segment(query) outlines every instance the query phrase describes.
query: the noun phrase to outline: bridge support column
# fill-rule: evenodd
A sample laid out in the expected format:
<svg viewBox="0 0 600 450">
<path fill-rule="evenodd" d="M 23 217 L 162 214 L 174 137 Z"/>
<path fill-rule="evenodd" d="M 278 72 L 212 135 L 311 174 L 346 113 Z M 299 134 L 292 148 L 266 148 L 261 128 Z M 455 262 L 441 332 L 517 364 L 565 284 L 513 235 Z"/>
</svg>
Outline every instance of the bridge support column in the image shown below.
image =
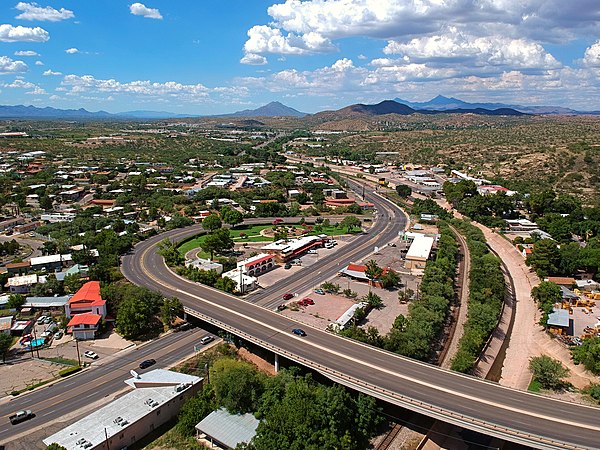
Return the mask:
<svg viewBox="0 0 600 450">
<path fill-rule="evenodd" d="M 188 315 L 185 311 L 183 314 L 183 318 L 186 322 L 188 319 Z"/>
<path fill-rule="evenodd" d="M 274 363 L 275 373 L 278 373 L 280 369 L 279 356 L 277 353 L 275 353 L 274 358 Z"/>
</svg>

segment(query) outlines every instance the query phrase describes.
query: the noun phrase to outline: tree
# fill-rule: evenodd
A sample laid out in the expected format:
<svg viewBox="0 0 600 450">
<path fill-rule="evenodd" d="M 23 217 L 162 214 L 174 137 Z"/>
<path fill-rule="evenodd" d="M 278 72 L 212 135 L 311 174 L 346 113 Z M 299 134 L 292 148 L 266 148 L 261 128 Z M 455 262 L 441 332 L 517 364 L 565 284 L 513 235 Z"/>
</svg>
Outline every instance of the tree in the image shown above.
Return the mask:
<svg viewBox="0 0 600 450">
<path fill-rule="evenodd" d="M 230 208 L 225 211 L 225 212 L 222 216 L 224 222 L 232 226 L 234 226 L 238 224 L 243 222 L 243 214 L 238 211 L 234 209 Z"/>
<path fill-rule="evenodd" d="M 217 279 L 215 283 L 214 287 L 221 290 L 225 292 L 232 293 L 237 289 L 237 283 L 232 279 L 228 277 L 222 277 L 218 279 Z"/>
<path fill-rule="evenodd" d="M 339 227 L 344 228 L 346 228 L 348 232 L 352 232 L 355 228 L 360 228 L 361 226 L 361 221 L 355 216 L 350 215 L 352 216 L 347 216 L 339 223 Z"/>
<path fill-rule="evenodd" d="M 385 289 L 392 289 L 398 285 L 400 281 L 400 277 L 399 274 L 389 267 L 388 270 L 383 273 L 382 274 L 379 279 Z"/>
<path fill-rule="evenodd" d="M 4 363 L 5 361 L 6 356 L 12 345 L 12 338 L 9 334 L 1 333 L 0 334 L 0 353 L 2 357 Z"/>
<path fill-rule="evenodd" d="M 380 308 L 383 304 L 381 297 L 373 292 L 370 292 L 361 299 L 366 302 L 370 307 L 375 309 Z"/>
<path fill-rule="evenodd" d="M 139 298 L 131 297 L 123 299 L 119 305 L 116 320 L 117 330 L 127 339 L 134 338 L 138 338 L 150 330 L 151 324 L 152 311 L 150 307 L 146 302 Z"/>
<path fill-rule="evenodd" d="M 175 318 L 179 316 L 183 316 L 183 306 L 180 300 L 174 297 L 170 298 L 166 298 L 163 302 L 161 309 L 161 320 L 167 327 L 171 327 Z"/>
<path fill-rule="evenodd" d="M 217 403 L 223 406 L 231 413 L 246 413 L 254 411 L 258 409 L 259 401 L 264 389 L 264 376 L 258 372 L 248 363 L 228 358 L 223 358 L 216 361 L 210 369 L 210 374 L 211 384 L 214 390 Z"/>
<path fill-rule="evenodd" d="M 535 243 L 531 254 L 526 258 L 526 264 L 532 266 L 541 277 L 556 273 L 560 264 L 560 254 L 556 242 L 550 239 L 542 239 Z"/>
<path fill-rule="evenodd" d="M 24 296 L 20 294 L 10 294 L 8 300 L 8 304 L 9 308 L 13 309 L 17 309 L 21 307 L 25 302 L 26 301 L 25 296 Z"/>
<path fill-rule="evenodd" d="M 61 283 L 59 282 L 54 274 L 49 274 L 46 279 L 46 283 L 39 283 L 34 286 L 31 290 L 31 294 L 34 296 L 46 297 L 56 295 L 60 295 L 63 293 L 63 289 Z"/>
<path fill-rule="evenodd" d="M 50 211 L 53 207 L 53 203 L 51 198 L 47 195 L 44 195 L 39 198 L 39 202 L 40 208 L 46 211 Z"/>
<path fill-rule="evenodd" d="M 583 364 L 585 368 L 596 375 L 600 374 L 600 337 L 592 337 L 594 338 L 584 339 L 581 345 L 573 347 L 571 351 L 572 353 L 574 362 L 577 363 Z M 598 400 L 600 400 L 599 396 Z"/>
<path fill-rule="evenodd" d="M 65 276 L 63 283 L 63 288 L 66 294 L 73 294 L 79 290 L 83 286 L 84 282 L 79 274 L 69 274 Z"/>
<path fill-rule="evenodd" d="M 365 268 L 365 274 L 369 280 L 370 284 L 379 279 L 383 272 L 383 269 L 379 266 L 375 260 L 371 259 L 366 263 Z"/>
<path fill-rule="evenodd" d="M 562 300 L 562 292 L 559 286 L 553 282 L 542 281 L 539 285 L 532 288 L 531 295 L 536 300 L 538 307 L 544 314 L 542 318 L 542 323 L 545 324 L 549 315 L 553 310 L 555 303 L 560 303 Z"/>
<path fill-rule="evenodd" d="M 222 226 L 222 222 L 220 218 L 215 214 L 211 214 L 204 218 L 202 222 L 202 227 L 207 230 L 211 232 L 221 228 Z"/>
<path fill-rule="evenodd" d="M 396 191 L 399 196 L 403 198 L 405 198 L 409 197 L 412 193 L 412 189 L 408 186 L 403 184 L 400 184 L 396 186 Z"/>
<path fill-rule="evenodd" d="M 56 443 L 51 443 L 53 444 L 48 445 L 45 450 L 69 450 L 66 448 Z"/>
<path fill-rule="evenodd" d="M 567 384 L 563 379 L 570 374 L 569 369 L 564 367 L 561 362 L 546 355 L 530 358 L 529 368 L 532 373 L 535 380 L 537 380 L 544 389 L 558 390 L 565 387 Z"/>
<path fill-rule="evenodd" d="M 165 259 L 165 263 L 170 266 L 175 266 L 183 264 L 185 259 L 179 252 L 177 247 L 177 243 L 172 242 L 167 238 L 159 243 L 158 248 L 159 246 L 158 254 L 162 256 Z"/>
<path fill-rule="evenodd" d="M 217 408 L 214 398 L 214 394 L 211 385 L 203 385 L 202 390 L 195 396 L 191 397 L 187 400 L 184 403 L 179 414 L 176 427 L 179 432 L 185 436 L 192 436 L 196 431 L 194 426 Z"/>
<path fill-rule="evenodd" d="M 211 259 L 212 259 L 215 253 L 221 253 L 225 250 L 233 249 L 234 244 L 233 240 L 230 235 L 230 230 L 226 228 L 219 228 L 207 236 L 206 237 L 201 245 L 201 247 L 205 252 L 210 253 Z"/>
</svg>

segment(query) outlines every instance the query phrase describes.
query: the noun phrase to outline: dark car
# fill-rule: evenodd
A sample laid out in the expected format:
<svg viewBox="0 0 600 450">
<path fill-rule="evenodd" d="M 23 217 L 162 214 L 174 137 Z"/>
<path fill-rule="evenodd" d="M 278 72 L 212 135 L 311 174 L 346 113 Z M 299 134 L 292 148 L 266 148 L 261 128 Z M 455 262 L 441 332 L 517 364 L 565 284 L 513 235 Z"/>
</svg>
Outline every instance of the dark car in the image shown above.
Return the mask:
<svg viewBox="0 0 600 450">
<path fill-rule="evenodd" d="M 283 300 L 289 300 L 295 296 L 291 293 L 287 293 L 283 295 Z"/>
<path fill-rule="evenodd" d="M 145 369 L 155 364 L 157 362 L 153 359 L 149 359 L 140 363 L 139 366 L 140 369 Z"/>
<path fill-rule="evenodd" d="M 294 329 L 292 329 L 292 333 L 297 335 L 300 336 L 306 336 L 306 334 L 302 329 L 296 328 Z"/>
</svg>

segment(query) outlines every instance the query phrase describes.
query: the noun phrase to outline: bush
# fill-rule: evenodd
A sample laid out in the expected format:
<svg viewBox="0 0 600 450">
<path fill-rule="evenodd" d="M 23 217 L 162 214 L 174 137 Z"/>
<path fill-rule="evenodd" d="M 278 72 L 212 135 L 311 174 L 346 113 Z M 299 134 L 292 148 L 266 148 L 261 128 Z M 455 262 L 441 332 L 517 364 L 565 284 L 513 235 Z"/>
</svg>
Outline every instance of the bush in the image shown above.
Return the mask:
<svg viewBox="0 0 600 450">
<path fill-rule="evenodd" d="M 72 367 L 66 368 L 60 371 L 59 371 L 58 375 L 61 377 L 65 377 L 78 372 L 82 369 L 80 366 L 75 366 L 77 367 Z"/>
<path fill-rule="evenodd" d="M 569 375 L 570 371 L 563 366 L 561 362 L 546 355 L 530 358 L 529 367 L 535 380 L 537 380 L 544 389 L 558 390 L 567 386 L 567 383 L 562 379 Z"/>
</svg>

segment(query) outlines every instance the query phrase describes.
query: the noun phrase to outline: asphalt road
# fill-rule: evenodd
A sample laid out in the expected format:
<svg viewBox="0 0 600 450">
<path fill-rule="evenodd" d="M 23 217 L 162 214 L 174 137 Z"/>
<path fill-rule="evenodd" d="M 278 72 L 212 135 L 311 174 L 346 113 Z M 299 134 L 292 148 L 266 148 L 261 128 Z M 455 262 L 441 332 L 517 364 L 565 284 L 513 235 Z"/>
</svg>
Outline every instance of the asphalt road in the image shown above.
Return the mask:
<svg viewBox="0 0 600 450">
<path fill-rule="evenodd" d="M 91 367 L 68 379 L 13 398 L 9 401 L 0 404 L 0 443 L 4 444 L 16 439 L 22 434 L 29 433 L 47 423 L 61 418 L 98 400 L 110 397 L 127 386 L 123 381 L 131 377 L 129 372 L 132 368 L 139 372 L 144 372 L 137 367 L 142 360 L 153 358 L 158 363 L 144 371 L 168 367 L 193 353 L 193 347 L 207 332 L 197 328 L 183 332 L 172 333 L 144 345 L 123 352 L 113 357 L 96 360 Z M 7 417 L 19 409 L 31 409 L 35 414 L 34 418 L 16 425 L 11 425 Z"/>
<path fill-rule="evenodd" d="M 156 254 L 156 244 L 165 237 L 176 238 L 194 230 L 175 230 L 166 234 L 156 236 L 137 245 L 134 252 L 123 259 L 122 270 L 130 281 L 178 298 L 188 307 L 238 330 L 239 334 L 276 351 L 288 358 L 314 368 L 341 382 L 397 404 L 435 416 L 443 415 L 447 421 L 510 440 L 530 443 L 536 447 L 553 448 L 598 448 L 600 441 L 600 408 L 569 403 L 503 387 L 495 383 L 451 372 L 303 325 L 308 336 L 301 338 L 290 333 L 299 324 L 274 312 L 208 287 L 178 277 L 165 266 L 161 257 Z M 402 222 L 397 207 L 369 194 L 380 213 L 379 228 L 374 228 L 368 242 L 356 241 L 355 256 L 375 245 L 380 245 L 396 233 Z M 288 289 L 292 283 L 316 283 L 313 267 L 303 280 L 284 281 Z M 334 261 L 323 261 L 323 270 L 334 270 Z M 389 219 L 387 209 L 395 212 L 394 220 Z M 276 288 L 266 295 L 275 295 Z"/>
</svg>

